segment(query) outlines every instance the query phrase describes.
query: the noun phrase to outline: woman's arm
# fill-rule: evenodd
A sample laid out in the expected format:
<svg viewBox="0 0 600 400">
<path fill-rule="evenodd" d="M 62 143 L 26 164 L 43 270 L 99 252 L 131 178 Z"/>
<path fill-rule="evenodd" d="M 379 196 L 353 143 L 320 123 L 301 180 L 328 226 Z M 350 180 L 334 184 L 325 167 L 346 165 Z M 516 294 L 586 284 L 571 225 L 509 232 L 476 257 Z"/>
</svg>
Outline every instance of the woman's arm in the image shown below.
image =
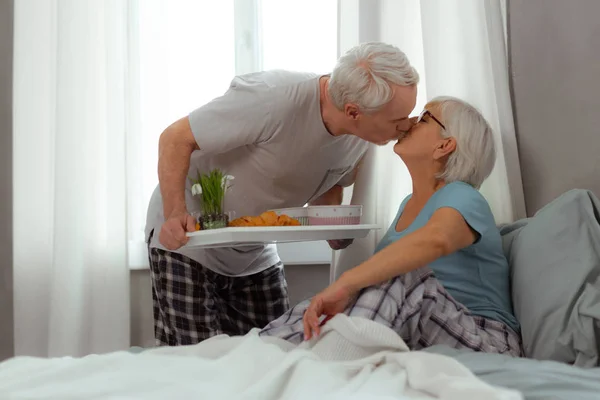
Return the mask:
<svg viewBox="0 0 600 400">
<path fill-rule="evenodd" d="M 474 243 L 478 234 L 472 230 L 460 213 L 453 208 L 445 207 L 436 210 L 425 226 L 389 245 L 358 266 L 344 273 L 339 279 L 339 283 L 347 287 L 354 292 L 366 287 L 387 281 L 397 276 L 422 267 L 439 258 L 457 251 Z"/>
<path fill-rule="evenodd" d="M 432 217 L 424 227 L 402 238 L 386 247 L 358 266 L 346 272 L 337 280 L 313 298 L 303 317 L 304 332 L 305 340 L 309 339 L 315 334 L 319 335 L 321 323 L 318 319 L 324 314 L 330 317 L 343 311 L 360 289 L 387 281 L 397 276 L 422 267 L 441 257 L 452 253 L 470 245 L 477 240 L 478 235 L 467 223 L 461 214 L 455 209 L 451 207 L 443 207 L 434 212 Z"/>
</svg>

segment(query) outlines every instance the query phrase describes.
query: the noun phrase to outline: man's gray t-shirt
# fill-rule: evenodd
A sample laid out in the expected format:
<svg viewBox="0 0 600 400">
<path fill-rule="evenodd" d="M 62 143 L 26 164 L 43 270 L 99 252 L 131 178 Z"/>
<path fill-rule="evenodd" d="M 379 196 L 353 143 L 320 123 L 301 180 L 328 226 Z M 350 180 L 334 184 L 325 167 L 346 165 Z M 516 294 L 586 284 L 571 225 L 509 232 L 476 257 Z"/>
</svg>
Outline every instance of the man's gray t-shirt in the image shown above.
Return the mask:
<svg viewBox="0 0 600 400">
<path fill-rule="evenodd" d="M 224 95 L 190 113 L 189 120 L 192 131 L 200 149 L 192 154 L 188 176 L 197 176 L 198 171 L 204 173 L 216 167 L 235 177 L 225 199 L 225 211 L 234 211 L 236 217 L 258 215 L 270 209 L 302 206 L 321 195 L 337 184 L 347 180 L 368 146 L 367 142 L 352 135 L 332 136 L 325 127 L 321 116 L 319 75 L 283 71 L 267 71 L 235 77 Z M 198 262 L 207 268 L 223 275 L 240 276 L 257 273 L 280 262 L 275 244 L 242 247 L 205 249 L 184 247 L 175 251 Z M 165 249 L 159 242 L 159 233 L 164 220 L 161 194 L 158 186 L 152 196 L 147 214 L 146 239 L 154 232 L 149 246 Z M 191 195 L 189 179 L 186 184 L 186 202 L 189 212 L 200 211 L 199 199 Z"/>
</svg>

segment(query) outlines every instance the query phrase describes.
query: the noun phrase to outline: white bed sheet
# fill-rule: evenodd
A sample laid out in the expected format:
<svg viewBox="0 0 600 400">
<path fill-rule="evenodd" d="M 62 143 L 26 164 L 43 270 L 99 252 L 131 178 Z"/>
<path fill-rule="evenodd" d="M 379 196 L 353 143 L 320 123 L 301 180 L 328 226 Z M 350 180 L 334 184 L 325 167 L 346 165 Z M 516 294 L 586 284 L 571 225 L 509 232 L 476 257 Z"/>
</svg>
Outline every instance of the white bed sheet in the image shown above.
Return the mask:
<svg viewBox="0 0 600 400">
<path fill-rule="evenodd" d="M 365 399 L 471 399 L 508 400 L 523 398 L 519 392 L 493 387 L 477 378 L 466 368 L 450 357 L 422 352 L 410 352 L 396 333 L 381 325 L 368 320 L 338 315 L 327 323 L 319 337 L 295 347 L 280 339 L 259 337 L 256 329 L 242 337 L 219 336 L 193 346 L 152 349 L 139 354 L 123 352 L 77 358 L 44 359 L 27 357 L 17 357 L 0 364 L 0 398 L 5 400 L 20 399 L 258 399 Z"/>
</svg>

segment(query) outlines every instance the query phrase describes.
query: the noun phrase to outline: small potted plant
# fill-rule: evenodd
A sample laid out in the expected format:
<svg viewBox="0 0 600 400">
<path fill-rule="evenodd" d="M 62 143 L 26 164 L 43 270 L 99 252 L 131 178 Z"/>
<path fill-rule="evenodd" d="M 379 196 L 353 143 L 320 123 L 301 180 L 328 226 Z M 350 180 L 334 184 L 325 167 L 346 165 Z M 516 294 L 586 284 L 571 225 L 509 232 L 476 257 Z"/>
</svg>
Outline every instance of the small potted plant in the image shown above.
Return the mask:
<svg viewBox="0 0 600 400">
<path fill-rule="evenodd" d="M 224 174 L 220 169 L 215 169 L 206 174 L 201 174 L 198 172 L 196 179 L 190 179 L 192 184 L 191 191 L 193 195 L 199 198 L 201 209 L 202 210 L 198 218 L 198 222 L 200 229 L 215 229 L 227 227 L 229 221 L 229 217 L 224 211 L 224 202 L 227 191 L 230 187 L 230 183 L 234 178 L 233 176 Z"/>
</svg>

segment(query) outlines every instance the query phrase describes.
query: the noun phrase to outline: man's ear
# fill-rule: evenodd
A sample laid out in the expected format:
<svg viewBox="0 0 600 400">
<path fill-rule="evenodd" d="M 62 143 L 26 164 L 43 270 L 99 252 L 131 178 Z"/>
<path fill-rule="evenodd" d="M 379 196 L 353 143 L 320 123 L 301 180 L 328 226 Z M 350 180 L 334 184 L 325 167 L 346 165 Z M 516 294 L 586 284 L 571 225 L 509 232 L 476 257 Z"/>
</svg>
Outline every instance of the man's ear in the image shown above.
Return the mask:
<svg viewBox="0 0 600 400">
<path fill-rule="evenodd" d="M 435 160 L 439 160 L 452 154 L 456 149 L 457 144 L 455 137 L 448 137 L 440 140 L 435 149 L 433 156 Z"/>
<path fill-rule="evenodd" d="M 344 114 L 349 118 L 353 120 L 358 120 L 360 115 L 359 108 L 356 104 L 350 103 L 349 103 L 345 105 L 344 110 Z"/>
</svg>

